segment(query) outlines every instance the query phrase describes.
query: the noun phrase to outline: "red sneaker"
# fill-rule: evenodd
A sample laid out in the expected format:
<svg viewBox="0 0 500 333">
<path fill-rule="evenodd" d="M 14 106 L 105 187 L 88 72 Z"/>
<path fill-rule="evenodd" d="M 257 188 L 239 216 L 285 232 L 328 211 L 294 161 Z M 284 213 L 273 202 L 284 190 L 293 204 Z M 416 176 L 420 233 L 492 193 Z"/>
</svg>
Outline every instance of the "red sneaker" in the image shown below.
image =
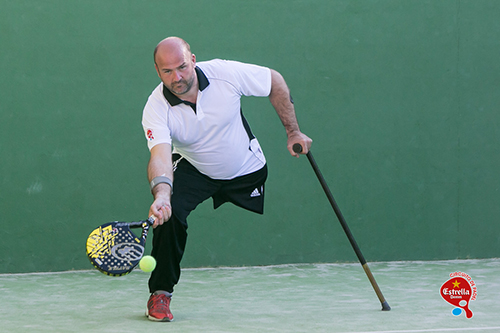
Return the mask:
<svg viewBox="0 0 500 333">
<path fill-rule="evenodd" d="M 149 320 L 162 322 L 166 321 L 168 322 L 173 320 L 173 316 L 169 308 L 171 298 L 165 294 L 161 293 L 153 293 L 150 297 L 147 304 L 147 308 L 146 315 Z"/>
</svg>

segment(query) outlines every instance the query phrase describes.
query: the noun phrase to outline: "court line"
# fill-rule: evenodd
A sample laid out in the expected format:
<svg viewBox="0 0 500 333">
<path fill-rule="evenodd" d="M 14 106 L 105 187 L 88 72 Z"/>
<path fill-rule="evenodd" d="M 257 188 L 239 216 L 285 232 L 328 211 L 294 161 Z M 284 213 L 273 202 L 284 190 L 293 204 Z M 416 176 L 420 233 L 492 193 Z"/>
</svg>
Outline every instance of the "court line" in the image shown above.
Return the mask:
<svg viewBox="0 0 500 333">
<path fill-rule="evenodd" d="M 347 262 L 343 263 L 293 263 L 270 265 L 237 266 L 224 266 L 202 267 L 191 267 L 181 268 L 185 271 L 194 270 L 209 270 L 226 269 L 230 270 L 235 269 L 251 269 L 258 268 L 263 269 L 270 268 L 291 267 L 312 266 L 359 266 L 359 262 Z M 433 260 L 425 261 L 421 260 L 397 261 L 386 261 L 370 262 L 370 266 L 376 266 L 380 264 L 457 264 L 461 264 L 483 262 L 498 262 L 500 258 L 487 258 L 485 259 L 461 259 L 439 260 Z M 79 269 L 63 271 L 37 272 L 4 273 L 0 273 L 0 277 L 5 276 L 34 275 L 60 274 L 75 273 L 79 273 L 98 272 L 97 269 L 87 268 L 89 269 Z M 399 332 L 397 331 L 386 331 L 388 332 Z M 384 333 L 385 331 L 379 331 Z M 366 332 L 358 332 L 362 333 Z"/>
<path fill-rule="evenodd" d="M 355 332 L 358 333 L 413 333 L 434 332 L 447 332 L 466 331 L 470 331 L 475 330 L 473 331 L 492 330 L 499 330 L 500 328 L 500 327 L 479 327 L 475 328 L 443 328 L 431 329 L 409 330 L 403 330 L 381 331 L 377 331 Z"/>
</svg>

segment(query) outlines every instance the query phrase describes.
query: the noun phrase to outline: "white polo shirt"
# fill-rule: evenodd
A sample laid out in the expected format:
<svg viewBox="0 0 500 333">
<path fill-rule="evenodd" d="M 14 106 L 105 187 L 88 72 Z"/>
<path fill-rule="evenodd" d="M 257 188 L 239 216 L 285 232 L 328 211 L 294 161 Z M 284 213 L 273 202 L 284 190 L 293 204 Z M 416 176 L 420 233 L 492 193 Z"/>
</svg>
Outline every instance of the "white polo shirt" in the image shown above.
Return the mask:
<svg viewBox="0 0 500 333">
<path fill-rule="evenodd" d="M 237 62 L 218 59 L 197 63 L 196 71 L 198 76 L 199 88 L 196 105 L 185 103 L 172 94 L 161 82 L 149 97 L 144 109 L 142 123 L 148 142 L 149 149 L 160 143 L 167 143 L 172 145 L 174 153 L 179 153 L 202 173 L 214 179 L 228 180 L 257 171 L 265 165 L 266 161 L 259 143 L 250 130 L 241 112 L 240 96 L 269 96 L 271 88 L 271 73 L 269 68 Z"/>
</svg>

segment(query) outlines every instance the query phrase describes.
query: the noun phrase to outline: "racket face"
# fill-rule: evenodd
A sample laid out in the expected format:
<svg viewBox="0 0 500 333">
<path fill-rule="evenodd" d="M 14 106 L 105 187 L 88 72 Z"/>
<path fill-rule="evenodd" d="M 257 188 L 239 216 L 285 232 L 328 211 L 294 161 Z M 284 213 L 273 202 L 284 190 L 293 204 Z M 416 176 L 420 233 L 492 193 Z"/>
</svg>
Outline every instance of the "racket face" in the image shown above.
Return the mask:
<svg viewBox="0 0 500 333">
<path fill-rule="evenodd" d="M 137 237 L 130 229 L 128 223 L 120 222 L 112 222 L 104 224 L 92 231 L 87 240 L 86 247 L 88 256 L 93 265 L 99 270 L 105 274 L 112 276 L 121 276 L 130 273 L 139 262 L 144 253 L 144 249 L 145 241 Z"/>
</svg>

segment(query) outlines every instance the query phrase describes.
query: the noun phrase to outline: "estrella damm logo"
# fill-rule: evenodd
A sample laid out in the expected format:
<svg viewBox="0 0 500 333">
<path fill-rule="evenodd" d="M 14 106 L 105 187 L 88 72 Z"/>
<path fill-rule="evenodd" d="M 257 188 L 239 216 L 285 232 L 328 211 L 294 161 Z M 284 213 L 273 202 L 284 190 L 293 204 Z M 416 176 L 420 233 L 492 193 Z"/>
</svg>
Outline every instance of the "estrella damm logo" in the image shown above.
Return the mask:
<svg viewBox="0 0 500 333">
<path fill-rule="evenodd" d="M 476 300 L 477 296 L 477 287 L 475 283 L 468 274 L 461 272 L 455 272 L 450 274 L 450 279 L 443 284 L 440 289 L 440 293 L 443 299 L 455 307 L 452 311 L 452 315 L 458 316 L 462 313 L 462 309 L 465 313 L 465 317 L 469 319 L 473 317 L 473 313 L 470 309 L 470 301 Z"/>
</svg>

